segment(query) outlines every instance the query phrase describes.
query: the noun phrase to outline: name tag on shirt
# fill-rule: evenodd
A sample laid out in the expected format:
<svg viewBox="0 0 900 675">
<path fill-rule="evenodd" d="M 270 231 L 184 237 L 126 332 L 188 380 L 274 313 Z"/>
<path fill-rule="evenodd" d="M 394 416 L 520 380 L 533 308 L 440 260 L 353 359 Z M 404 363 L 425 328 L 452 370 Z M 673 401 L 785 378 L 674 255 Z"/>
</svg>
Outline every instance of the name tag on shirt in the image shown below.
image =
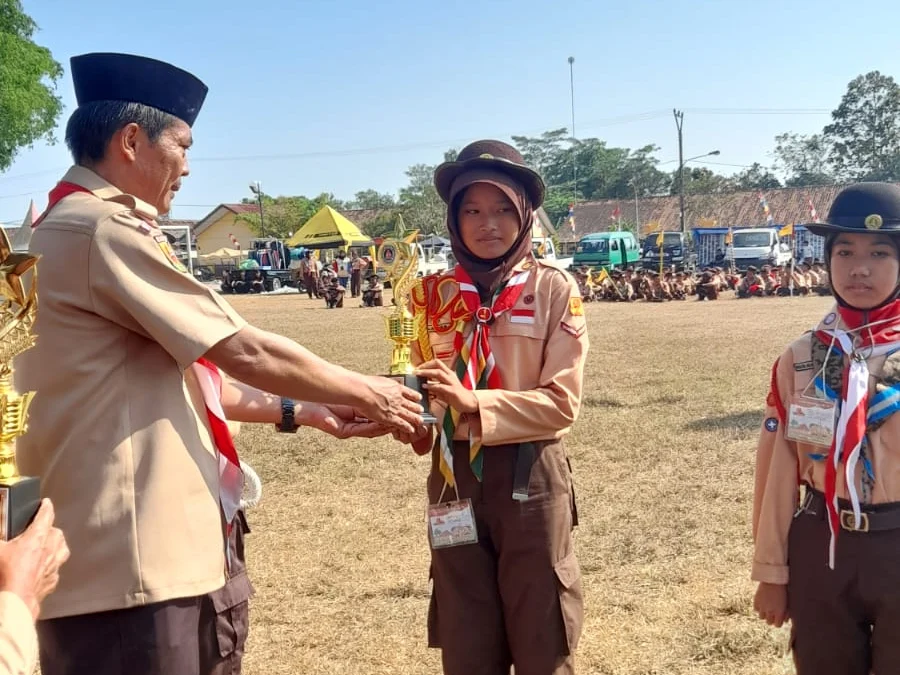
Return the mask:
<svg viewBox="0 0 900 675">
<path fill-rule="evenodd" d="M 477 543 L 478 537 L 472 504 L 470 498 L 428 506 L 429 536 L 432 549 L 445 548 L 468 544 Z"/>
<path fill-rule="evenodd" d="M 798 396 L 793 396 L 789 402 L 785 435 L 788 440 L 822 446 L 830 448 L 834 438 L 836 415 L 836 404 L 830 401 L 814 398 Z"/>
</svg>

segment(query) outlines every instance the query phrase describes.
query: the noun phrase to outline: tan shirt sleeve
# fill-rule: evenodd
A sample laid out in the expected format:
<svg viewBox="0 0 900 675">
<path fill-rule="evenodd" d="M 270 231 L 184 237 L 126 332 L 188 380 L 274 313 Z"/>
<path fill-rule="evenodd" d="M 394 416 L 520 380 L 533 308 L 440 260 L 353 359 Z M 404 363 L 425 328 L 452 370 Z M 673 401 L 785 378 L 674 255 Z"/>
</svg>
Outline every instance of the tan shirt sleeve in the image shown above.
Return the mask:
<svg viewBox="0 0 900 675">
<path fill-rule="evenodd" d="M 793 389 L 793 352 L 789 349 L 780 358 L 773 369 L 774 376 L 767 402 L 765 416 L 758 443 L 752 520 L 754 551 L 751 576 L 754 581 L 786 585 L 789 577 L 788 566 L 788 535 L 798 504 L 798 459 L 795 444 L 784 437 L 786 423 L 784 412 Z"/>
<path fill-rule="evenodd" d="M 89 270 L 91 300 L 95 312 L 111 321 L 157 342 L 183 367 L 187 367 L 222 340 L 237 332 L 247 324 L 213 289 L 205 286 L 177 267 L 166 253 L 167 248 L 161 240 L 165 235 L 156 228 L 148 229 L 145 223 L 127 210 L 114 214 L 98 223 L 91 246 Z"/>
<path fill-rule="evenodd" d="M 574 279 L 562 273 L 556 273 L 550 289 L 551 299 L 547 316 L 548 326 L 548 338 L 541 354 L 534 354 L 543 361 L 538 386 L 527 391 L 495 390 L 478 390 L 474 392 L 479 404 L 479 410 L 472 426 L 473 435 L 480 431 L 480 440 L 485 446 L 559 438 L 576 420 L 581 404 L 584 365 L 589 345 L 579 288 Z"/>
<path fill-rule="evenodd" d="M 0 675 L 32 675 L 36 665 L 38 650 L 37 635 L 31 613 L 22 599 L 10 592 L 0 592 Z"/>
</svg>

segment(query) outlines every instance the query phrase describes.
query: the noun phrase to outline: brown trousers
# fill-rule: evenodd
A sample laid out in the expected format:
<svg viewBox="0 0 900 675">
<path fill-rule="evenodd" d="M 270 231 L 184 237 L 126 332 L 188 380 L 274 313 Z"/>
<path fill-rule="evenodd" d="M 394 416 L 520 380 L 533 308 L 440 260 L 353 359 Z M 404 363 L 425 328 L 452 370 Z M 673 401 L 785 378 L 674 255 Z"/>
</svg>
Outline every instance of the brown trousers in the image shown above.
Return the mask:
<svg viewBox="0 0 900 675">
<path fill-rule="evenodd" d="M 579 565 L 575 556 L 571 532 L 577 522 L 570 467 L 561 442 L 538 443 L 529 483 L 528 499 L 519 503 L 511 498 L 518 445 L 484 447 L 483 483 L 476 480 L 468 464 L 468 444 L 455 443 L 454 454 L 459 497 L 472 499 L 479 536 L 479 543 L 432 550 L 431 575 L 434 581 L 428 622 L 429 646 L 441 648 L 444 675 L 508 675 L 513 664 L 517 675 L 566 675 L 574 673 L 574 656 L 583 623 L 583 605 Z M 434 459 L 428 486 L 429 502 L 437 503 L 444 484 Z M 456 500 L 456 492 L 450 487 L 444 491 L 443 501 Z"/>
<path fill-rule="evenodd" d="M 243 513 L 239 513 L 231 537 L 232 574 L 221 589 L 205 595 L 178 599 L 126 609 L 38 621 L 41 673 L 47 675 L 240 675 L 245 644 L 249 630 L 249 599 L 253 592 L 244 563 L 244 535 L 249 532 Z"/>
<path fill-rule="evenodd" d="M 789 537 L 790 580 L 788 586 L 788 605 L 792 626 L 791 642 L 797 675 L 886 675 L 900 672 L 900 530 L 860 533 L 841 530 L 837 536 L 835 570 L 828 569 L 829 528 L 824 513 L 800 512 L 793 521 Z"/>
</svg>

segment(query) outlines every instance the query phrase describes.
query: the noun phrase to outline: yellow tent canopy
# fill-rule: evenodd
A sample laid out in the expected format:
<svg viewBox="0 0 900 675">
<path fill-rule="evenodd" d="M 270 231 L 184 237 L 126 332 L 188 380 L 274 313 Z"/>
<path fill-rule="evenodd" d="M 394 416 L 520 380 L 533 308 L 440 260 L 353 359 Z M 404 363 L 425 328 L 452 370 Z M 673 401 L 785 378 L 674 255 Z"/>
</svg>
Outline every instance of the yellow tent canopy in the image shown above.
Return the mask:
<svg viewBox="0 0 900 675">
<path fill-rule="evenodd" d="M 201 260 L 225 259 L 234 258 L 241 258 L 246 255 L 241 250 L 228 248 L 220 248 L 208 253 L 200 256 Z"/>
<path fill-rule="evenodd" d="M 288 240 L 287 245 L 291 247 L 302 247 L 314 249 L 346 248 L 350 246 L 369 246 L 373 243 L 369 237 L 362 233 L 356 225 L 329 206 L 324 206 Z"/>
</svg>

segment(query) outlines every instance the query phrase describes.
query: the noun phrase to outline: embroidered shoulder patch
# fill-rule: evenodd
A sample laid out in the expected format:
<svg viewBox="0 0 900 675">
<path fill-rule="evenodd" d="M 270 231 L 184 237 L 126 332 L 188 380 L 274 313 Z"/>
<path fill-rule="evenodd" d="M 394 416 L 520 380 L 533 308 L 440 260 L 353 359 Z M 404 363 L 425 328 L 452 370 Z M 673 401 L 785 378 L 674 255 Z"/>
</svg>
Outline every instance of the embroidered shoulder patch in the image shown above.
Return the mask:
<svg viewBox="0 0 900 675">
<path fill-rule="evenodd" d="M 774 433 L 778 428 L 778 420 L 773 417 L 765 420 L 765 429 L 769 432 Z"/>
<path fill-rule="evenodd" d="M 177 256 L 169 243 L 168 239 L 165 234 L 157 234 L 152 237 L 162 252 L 176 270 L 183 273 L 187 273 L 188 269 L 186 267 Z"/>
<path fill-rule="evenodd" d="M 584 316 L 584 311 L 582 298 L 578 297 L 570 297 L 569 302 L 569 313 L 573 316 Z"/>
<path fill-rule="evenodd" d="M 794 370 L 797 372 L 801 372 L 813 370 L 814 366 L 812 361 L 810 360 L 808 361 L 798 362 L 794 364 Z"/>
</svg>

